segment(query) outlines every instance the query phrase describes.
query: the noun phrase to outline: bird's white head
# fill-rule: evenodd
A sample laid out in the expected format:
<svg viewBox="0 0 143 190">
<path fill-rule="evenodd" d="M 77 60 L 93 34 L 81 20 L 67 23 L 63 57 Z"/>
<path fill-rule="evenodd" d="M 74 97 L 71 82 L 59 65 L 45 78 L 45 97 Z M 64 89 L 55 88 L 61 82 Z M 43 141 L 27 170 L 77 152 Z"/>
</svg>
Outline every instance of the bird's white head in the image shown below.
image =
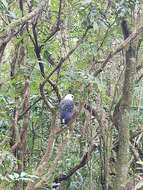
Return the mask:
<svg viewBox="0 0 143 190">
<path fill-rule="evenodd" d="M 74 96 L 71 94 L 67 94 L 64 98 L 64 100 L 69 100 L 73 101 Z"/>
</svg>

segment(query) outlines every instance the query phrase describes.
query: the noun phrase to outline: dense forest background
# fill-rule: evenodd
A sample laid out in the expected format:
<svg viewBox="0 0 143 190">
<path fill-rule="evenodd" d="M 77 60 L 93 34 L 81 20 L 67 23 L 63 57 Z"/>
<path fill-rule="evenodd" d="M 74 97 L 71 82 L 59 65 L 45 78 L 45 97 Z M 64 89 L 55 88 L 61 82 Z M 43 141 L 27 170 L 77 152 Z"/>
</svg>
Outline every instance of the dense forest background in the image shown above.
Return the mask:
<svg viewBox="0 0 143 190">
<path fill-rule="evenodd" d="M 24 0 L 0 0 L 0 190 L 7 190 L 86 190 L 134 190 L 143 189 L 143 66 L 143 0 L 137 0 Z M 74 95 L 74 114 L 67 126 L 61 125 L 59 119 L 59 103 L 62 97 L 70 93 Z"/>
</svg>

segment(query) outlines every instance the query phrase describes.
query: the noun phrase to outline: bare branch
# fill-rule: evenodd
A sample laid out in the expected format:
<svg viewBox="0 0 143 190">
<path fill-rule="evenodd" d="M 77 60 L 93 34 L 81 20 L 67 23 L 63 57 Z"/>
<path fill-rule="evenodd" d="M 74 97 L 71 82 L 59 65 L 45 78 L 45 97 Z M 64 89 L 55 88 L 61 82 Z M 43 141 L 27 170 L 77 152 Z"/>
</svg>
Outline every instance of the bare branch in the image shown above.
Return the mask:
<svg viewBox="0 0 143 190">
<path fill-rule="evenodd" d="M 128 38 L 127 38 L 114 50 L 110 52 L 102 64 L 101 68 L 96 71 L 95 70 L 94 76 L 96 76 L 103 71 L 104 68 L 109 61 L 111 58 L 112 60 L 112 57 L 118 53 L 125 48 L 126 48 L 129 43 L 134 41 L 143 31 L 143 26 L 141 27 L 135 31 L 130 34 Z"/>
<path fill-rule="evenodd" d="M 97 148 L 96 144 L 92 144 L 94 145 L 91 145 L 90 149 L 84 154 L 80 162 L 78 163 L 80 164 L 78 164 L 71 169 L 69 171 L 67 175 L 62 174 L 57 178 L 53 181 L 56 183 L 57 183 L 67 180 L 74 174 L 75 174 L 76 171 L 83 167 L 87 164 L 91 157 L 92 152 L 95 151 L 96 147 Z"/>
<path fill-rule="evenodd" d="M 44 88 L 44 86 L 48 81 L 51 76 L 60 68 L 63 64 L 74 52 L 79 46 L 83 41 L 88 31 L 88 27 L 80 40 L 79 39 L 75 47 L 70 51 L 69 52 L 64 58 L 61 58 L 58 64 L 55 68 L 45 79 L 41 84 L 41 88 Z"/>
<path fill-rule="evenodd" d="M 63 0 L 60 0 L 59 3 L 59 8 L 58 15 L 56 23 L 56 25 L 53 30 L 46 39 L 45 39 L 40 47 L 40 49 L 43 48 L 43 47 L 47 41 L 49 41 L 56 33 L 57 32 L 60 30 L 61 14 L 61 12 Z"/>
<path fill-rule="evenodd" d="M 25 25 L 26 21 L 27 22 L 34 17 L 39 14 L 46 5 L 47 3 L 48 5 L 48 0 L 47 1 L 43 0 L 44 1 L 40 1 L 42 2 L 38 4 L 40 5 L 31 12 L 25 16 L 9 24 L 5 30 L 0 34 L 0 51 L 4 44 L 7 44 L 11 39 L 13 37 L 18 33 L 16 31 L 15 33 L 15 28 L 19 27 L 20 26 Z"/>
<path fill-rule="evenodd" d="M 29 117 L 29 113 L 28 110 L 24 116 L 23 123 L 23 125 L 20 131 L 19 136 L 19 140 L 17 141 L 16 142 L 12 147 L 13 152 L 14 151 L 18 148 L 17 147 L 21 148 L 24 144 L 26 139 L 27 130 L 28 128 Z M 28 109 L 29 105 L 29 81 L 27 80 L 25 81 L 24 94 L 23 109 L 24 112 Z"/>
</svg>

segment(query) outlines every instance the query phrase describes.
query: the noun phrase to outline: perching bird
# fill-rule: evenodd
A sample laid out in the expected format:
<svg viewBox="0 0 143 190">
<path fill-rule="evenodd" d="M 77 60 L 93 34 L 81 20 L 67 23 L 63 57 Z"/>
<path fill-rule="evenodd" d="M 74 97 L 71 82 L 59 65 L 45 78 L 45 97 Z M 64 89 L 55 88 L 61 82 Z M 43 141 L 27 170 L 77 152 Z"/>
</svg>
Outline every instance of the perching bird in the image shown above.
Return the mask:
<svg viewBox="0 0 143 190">
<path fill-rule="evenodd" d="M 74 102 L 73 101 L 73 96 L 72 94 L 68 94 L 61 100 L 59 109 L 60 111 L 60 119 L 62 124 L 68 124 L 68 123 L 71 119 L 73 115 Z"/>
</svg>

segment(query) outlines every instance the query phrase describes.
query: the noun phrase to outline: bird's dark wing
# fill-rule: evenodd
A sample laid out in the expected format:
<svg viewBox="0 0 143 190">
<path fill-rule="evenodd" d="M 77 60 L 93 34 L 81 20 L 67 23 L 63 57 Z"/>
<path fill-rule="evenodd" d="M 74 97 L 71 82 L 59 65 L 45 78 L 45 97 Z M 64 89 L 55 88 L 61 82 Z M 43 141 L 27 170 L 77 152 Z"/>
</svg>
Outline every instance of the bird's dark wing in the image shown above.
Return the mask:
<svg viewBox="0 0 143 190">
<path fill-rule="evenodd" d="M 70 120 L 72 118 L 74 105 L 73 101 L 69 100 L 62 100 L 60 103 L 60 116 L 61 122 L 67 124 Z"/>
<path fill-rule="evenodd" d="M 60 111 L 72 112 L 73 111 L 74 105 L 73 101 L 69 100 L 62 100 L 60 103 Z"/>
</svg>

